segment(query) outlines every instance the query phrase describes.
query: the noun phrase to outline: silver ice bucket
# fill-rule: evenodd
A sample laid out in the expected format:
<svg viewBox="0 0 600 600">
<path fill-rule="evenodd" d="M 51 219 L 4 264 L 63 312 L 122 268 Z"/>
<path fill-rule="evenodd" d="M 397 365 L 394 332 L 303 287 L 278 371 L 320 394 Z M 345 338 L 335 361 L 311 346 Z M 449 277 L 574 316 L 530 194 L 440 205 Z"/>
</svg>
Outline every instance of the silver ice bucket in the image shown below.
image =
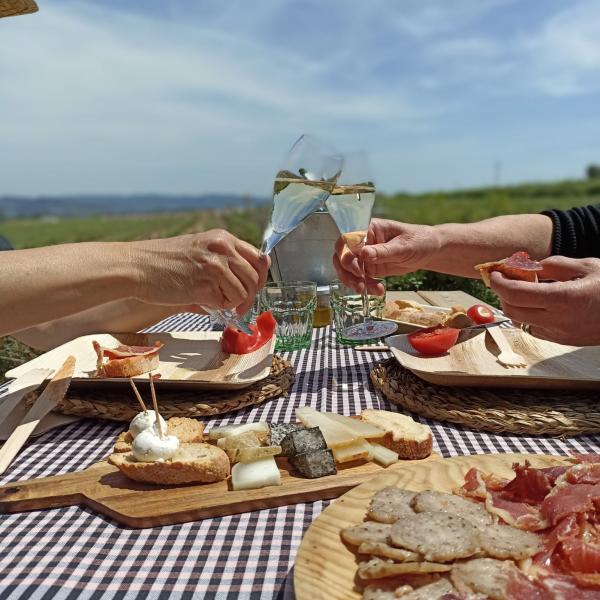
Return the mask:
<svg viewBox="0 0 600 600">
<path fill-rule="evenodd" d="M 277 244 L 271 253 L 271 274 L 275 282 L 284 281 L 315 281 L 319 286 L 327 285 L 337 277 L 332 260 L 335 242 L 340 235 L 339 231 L 334 221 L 327 211 L 313 213 L 303 221 L 300 225 Z"/>
</svg>

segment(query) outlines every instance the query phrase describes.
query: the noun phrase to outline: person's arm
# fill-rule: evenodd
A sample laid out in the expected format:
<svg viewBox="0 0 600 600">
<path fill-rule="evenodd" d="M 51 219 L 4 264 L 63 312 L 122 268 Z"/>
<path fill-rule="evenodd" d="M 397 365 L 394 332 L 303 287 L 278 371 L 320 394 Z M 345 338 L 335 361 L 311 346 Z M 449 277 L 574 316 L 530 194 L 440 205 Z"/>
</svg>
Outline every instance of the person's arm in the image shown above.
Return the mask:
<svg viewBox="0 0 600 600">
<path fill-rule="evenodd" d="M 551 218 L 537 214 L 522 214 L 497 217 L 474 223 L 460 224 L 443 224 L 435 226 L 408 224 L 389 220 L 373 219 L 368 234 L 367 243 L 358 257 L 350 252 L 341 237 L 337 242 L 334 264 L 341 280 L 348 285 L 360 291 L 364 285 L 359 260 L 363 260 L 367 274 L 371 278 L 405 274 L 421 269 L 426 269 L 454 275 L 475 278 L 480 275 L 474 268 L 475 264 L 503 259 L 520 250 L 527 251 L 534 259 L 542 259 L 550 255 L 553 231 Z M 372 293 L 382 293 L 382 289 L 371 279 L 367 279 L 367 286 Z"/>
<path fill-rule="evenodd" d="M 27 250 L 0 252 L 0 336 L 75 314 L 101 304 L 131 298 L 150 304 L 170 306 L 197 305 L 213 308 L 235 309 L 242 315 L 251 307 L 257 291 L 265 285 L 269 264 L 268 257 L 261 256 L 257 249 L 221 229 L 159 240 L 122 243 L 92 243 L 70 244 Z"/>
<path fill-rule="evenodd" d="M 13 333 L 13 337 L 26 344 L 38 350 L 48 350 L 80 336 L 96 333 L 115 333 L 136 332 L 152 325 L 174 314 L 181 312 L 198 312 L 198 307 L 192 306 L 164 306 L 147 304 L 134 299 L 126 299 L 111 302 L 65 317 L 24 330 Z"/>
</svg>

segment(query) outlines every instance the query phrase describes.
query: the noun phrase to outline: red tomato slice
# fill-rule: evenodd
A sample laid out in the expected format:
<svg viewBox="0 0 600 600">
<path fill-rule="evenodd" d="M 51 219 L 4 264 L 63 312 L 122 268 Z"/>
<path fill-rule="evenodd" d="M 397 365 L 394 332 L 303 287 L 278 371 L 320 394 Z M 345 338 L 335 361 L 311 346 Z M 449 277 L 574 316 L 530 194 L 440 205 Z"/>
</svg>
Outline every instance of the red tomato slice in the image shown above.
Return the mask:
<svg viewBox="0 0 600 600">
<path fill-rule="evenodd" d="M 222 350 L 227 353 L 234 354 L 245 354 L 250 353 L 258 349 L 267 343 L 273 337 L 276 322 L 270 311 L 268 311 L 260 314 L 257 318 L 256 325 L 250 323 L 249 327 L 253 333 L 249 335 L 241 331 L 229 326 L 224 330 L 222 338 Z"/>
<path fill-rule="evenodd" d="M 481 304 L 477 304 L 472 306 L 468 309 L 467 314 L 474 322 L 478 324 L 482 324 L 491 323 L 495 321 L 495 317 L 493 313 L 489 308 Z"/>
<path fill-rule="evenodd" d="M 455 344 L 459 336 L 460 330 L 455 328 L 447 328 L 438 326 L 419 330 L 408 335 L 408 340 L 415 350 L 424 355 L 432 356 L 444 353 Z"/>
</svg>

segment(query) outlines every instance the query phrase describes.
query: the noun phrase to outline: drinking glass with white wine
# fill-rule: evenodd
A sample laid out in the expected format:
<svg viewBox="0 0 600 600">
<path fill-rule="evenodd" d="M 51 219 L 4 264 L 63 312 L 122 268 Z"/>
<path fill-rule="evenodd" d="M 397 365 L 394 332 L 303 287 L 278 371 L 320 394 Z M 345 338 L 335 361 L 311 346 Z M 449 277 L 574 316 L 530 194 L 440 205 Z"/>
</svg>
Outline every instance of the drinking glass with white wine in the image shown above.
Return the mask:
<svg viewBox="0 0 600 600">
<path fill-rule="evenodd" d="M 358 258 L 365 282 L 362 292 L 362 300 L 363 322 L 350 327 L 342 333 L 346 339 L 355 341 L 372 339 L 386 336 L 396 332 L 396 325 L 391 322 L 373 320 L 369 307 L 369 296 L 367 290 L 364 263 L 360 258 L 360 252 L 366 242 L 373 207 L 375 200 L 375 185 L 369 173 L 367 157 L 364 152 L 344 154 L 343 170 L 326 203 L 327 208 L 337 225 L 347 246 Z"/>
</svg>

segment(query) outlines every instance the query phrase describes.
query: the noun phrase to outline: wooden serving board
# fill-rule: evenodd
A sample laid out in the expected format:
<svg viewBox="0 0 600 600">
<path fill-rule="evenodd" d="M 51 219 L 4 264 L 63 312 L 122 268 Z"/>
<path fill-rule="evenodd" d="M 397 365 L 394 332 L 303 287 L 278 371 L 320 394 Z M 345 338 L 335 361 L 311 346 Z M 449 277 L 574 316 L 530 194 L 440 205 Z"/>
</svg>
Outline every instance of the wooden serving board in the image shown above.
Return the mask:
<svg viewBox="0 0 600 600">
<path fill-rule="evenodd" d="M 340 532 L 343 528 L 360 523 L 365 520 L 367 507 L 374 494 L 385 487 L 392 486 L 416 491 L 431 490 L 450 492 L 463 483 L 465 474 L 472 466 L 508 479 L 514 475 L 511 466 L 514 462 L 523 462 L 527 460 L 535 467 L 546 467 L 567 462 L 564 457 L 520 454 L 489 454 L 453 458 L 409 465 L 383 473 L 354 488 L 325 509 L 306 532 L 298 552 L 294 569 L 294 587 L 297 600 L 359 600 L 362 594 L 356 585 L 357 555 L 340 539 Z"/>
<path fill-rule="evenodd" d="M 412 348 L 405 335 L 390 337 L 386 341 L 398 362 L 423 380 L 437 385 L 475 387 L 500 387 L 546 389 L 600 389 L 600 346 L 579 347 L 563 345 L 540 339 L 515 328 L 501 328 L 514 351 L 523 356 L 527 364 L 524 368 L 505 367 L 496 360 L 500 350 L 485 330 L 468 330 L 461 333 L 458 343 L 443 355 L 427 357 L 419 354 Z"/>
<path fill-rule="evenodd" d="M 216 483 L 179 486 L 161 486 L 136 482 L 129 479 L 106 461 L 96 463 L 81 472 L 17 482 L 0 487 L 0 513 L 7 513 L 79 505 L 83 505 L 126 526 L 140 528 L 180 523 L 299 503 L 335 498 L 375 475 L 390 471 L 402 470 L 409 465 L 437 458 L 435 454 L 426 459 L 417 461 L 402 461 L 385 469 L 373 463 L 349 463 L 338 467 L 338 474 L 315 479 L 297 478 L 289 472 L 286 459 L 277 459 L 281 472 L 282 485 L 252 490 L 234 491 L 230 489 L 228 480 Z"/>
</svg>

